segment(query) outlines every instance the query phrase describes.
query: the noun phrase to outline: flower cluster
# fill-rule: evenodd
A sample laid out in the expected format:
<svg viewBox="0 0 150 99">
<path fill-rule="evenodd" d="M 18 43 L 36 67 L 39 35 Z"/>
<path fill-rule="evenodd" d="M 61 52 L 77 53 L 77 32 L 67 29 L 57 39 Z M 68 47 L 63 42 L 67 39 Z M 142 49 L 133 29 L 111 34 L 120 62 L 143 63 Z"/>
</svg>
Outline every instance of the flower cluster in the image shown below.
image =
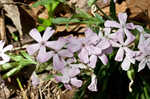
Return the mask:
<svg viewBox="0 0 150 99">
<path fill-rule="evenodd" d="M 150 41 L 150 34 L 146 33 L 142 27 L 138 25 L 134 25 L 133 23 L 127 23 L 127 14 L 125 13 L 119 13 L 118 16 L 119 22 L 108 20 L 104 23 L 104 28 L 97 34 L 90 29 L 86 29 L 85 33 L 83 34 L 86 36 L 80 38 L 72 36 L 65 37 L 61 37 L 54 41 L 48 41 L 50 37 L 54 34 L 55 31 L 51 28 L 49 26 L 41 37 L 41 35 L 36 29 L 32 29 L 30 33 L 29 32 L 30 36 L 38 42 L 27 47 L 27 52 L 31 55 L 37 55 L 36 58 L 40 63 L 46 62 L 52 58 L 53 63 L 53 67 L 54 69 L 62 74 L 62 76 L 57 76 L 56 74 L 55 78 L 57 82 L 62 82 L 67 89 L 72 89 L 71 86 L 72 85 L 77 87 L 81 87 L 84 82 L 78 78 L 81 73 L 81 70 L 87 70 L 91 71 L 91 83 L 88 87 L 89 90 L 93 91 L 97 91 L 97 80 L 96 76 L 93 71 L 96 66 L 97 61 L 99 60 L 105 65 L 107 65 L 108 61 L 108 59 L 107 55 L 112 53 L 114 49 L 115 50 L 118 49 L 114 60 L 118 62 L 122 62 L 121 64 L 121 68 L 126 71 L 130 69 L 130 64 L 135 64 L 136 60 L 140 62 L 139 64 L 138 71 L 141 71 L 147 65 L 150 69 L 150 47 L 149 49 Z M 132 46 L 136 38 L 135 37 L 131 30 L 135 30 L 135 29 L 139 31 L 140 35 L 140 38 L 137 51 L 134 51 Z"/>
</svg>

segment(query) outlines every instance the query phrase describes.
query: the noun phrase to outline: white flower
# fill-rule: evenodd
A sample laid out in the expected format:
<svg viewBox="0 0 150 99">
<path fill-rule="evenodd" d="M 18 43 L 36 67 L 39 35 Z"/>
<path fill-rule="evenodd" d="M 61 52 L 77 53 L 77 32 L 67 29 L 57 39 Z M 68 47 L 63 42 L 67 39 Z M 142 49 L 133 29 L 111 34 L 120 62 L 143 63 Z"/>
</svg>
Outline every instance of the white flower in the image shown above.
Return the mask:
<svg viewBox="0 0 150 99">
<path fill-rule="evenodd" d="M 4 43 L 1 39 L 0 44 L 0 59 L 1 57 L 0 61 L 0 65 L 1 65 L 9 61 L 10 59 L 10 57 L 4 53 L 7 52 L 9 50 L 10 50 L 14 47 L 11 45 L 9 45 L 4 48 L 3 48 L 5 43 L 5 41 Z"/>
</svg>

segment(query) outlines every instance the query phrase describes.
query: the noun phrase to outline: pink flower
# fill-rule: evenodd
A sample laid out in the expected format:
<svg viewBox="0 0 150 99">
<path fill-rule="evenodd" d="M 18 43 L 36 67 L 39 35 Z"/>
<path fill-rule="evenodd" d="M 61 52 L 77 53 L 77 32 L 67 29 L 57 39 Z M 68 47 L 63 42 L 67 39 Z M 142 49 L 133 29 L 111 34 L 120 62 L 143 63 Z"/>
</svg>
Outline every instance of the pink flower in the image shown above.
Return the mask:
<svg viewBox="0 0 150 99">
<path fill-rule="evenodd" d="M 35 72 L 33 72 L 31 76 L 32 84 L 34 87 L 38 86 L 40 84 L 40 80 Z"/>
<path fill-rule="evenodd" d="M 53 66 L 55 70 L 60 70 L 64 68 L 65 64 L 65 58 L 73 57 L 73 53 L 67 49 L 63 49 L 64 45 L 66 44 L 66 40 L 62 38 L 60 38 L 56 41 L 52 41 L 47 44 L 48 47 L 54 50 L 51 51 L 53 59 Z"/>
<path fill-rule="evenodd" d="M 149 48 L 150 44 L 150 38 L 145 38 L 143 33 L 142 35 L 141 33 L 138 47 L 141 53 L 140 55 L 135 58 L 139 61 L 140 61 L 138 68 L 138 72 L 145 68 L 146 64 L 150 70 L 150 46 Z"/>
<path fill-rule="evenodd" d="M 128 48 L 124 49 L 126 50 L 125 57 L 121 65 L 121 68 L 126 71 L 130 69 L 131 62 L 133 64 L 135 64 L 136 58 L 136 56 L 140 55 L 140 52 L 138 51 L 132 51 L 132 50 Z"/>
<path fill-rule="evenodd" d="M 98 91 L 97 86 L 97 79 L 95 74 L 92 74 L 91 78 L 92 77 L 91 79 L 91 83 L 88 87 L 89 90 L 92 91 Z"/>
<path fill-rule="evenodd" d="M 72 88 L 70 85 L 70 84 L 78 88 L 82 86 L 82 81 L 78 79 L 77 78 L 76 76 L 80 74 L 80 69 L 86 69 L 86 66 L 85 65 L 81 63 L 77 64 L 74 63 L 76 63 L 76 59 L 74 58 L 71 58 L 67 59 L 65 63 L 65 67 L 59 71 L 62 73 L 62 76 L 55 76 L 56 81 L 58 82 L 62 82 L 67 89 L 71 90 Z"/>
<path fill-rule="evenodd" d="M 118 47 L 119 49 L 116 55 L 115 60 L 118 61 L 122 61 L 124 57 L 124 54 L 127 53 L 128 53 L 126 49 L 128 49 L 128 45 L 133 42 L 134 39 L 135 41 L 135 36 L 130 33 L 127 29 L 128 28 L 132 29 L 135 27 L 133 26 L 129 23 L 130 24 L 126 24 L 126 20 L 127 16 L 125 13 L 121 13 L 118 15 L 120 22 L 120 24 L 114 21 L 107 21 L 105 24 L 105 26 L 120 28 L 115 34 L 114 32 L 114 38 L 112 39 L 116 38 L 115 42 L 113 39 L 111 42 L 112 46 L 114 47 Z M 124 32 L 127 36 L 127 37 L 125 41 L 124 42 L 125 35 L 124 37 Z"/>
<path fill-rule="evenodd" d="M 38 43 L 27 46 L 27 49 L 26 47 L 28 54 L 29 52 L 29 56 L 30 55 L 36 54 L 34 53 L 38 51 L 38 53 L 37 57 L 36 57 L 38 61 L 42 63 L 47 61 L 52 57 L 53 53 L 52 52 L 48 52 L 47 54 L 46 49 L 47 46 L 48 48 L 48 44 L 52 41 L 48 41 L 49 38 L 53 35 L 54 31 L 55 30 L 51 30 L 53 29 L 49 27 L 47 28 L 46 29 L 46 30 L 43 35 L 43 37 L 41 37 L 41 34 L 36 30 L 38 29 L 32 29 L 29 34 L 32 38 L 38 42 Z"/>
<path fill-rule="evenodd" d="M 110 54 L 112 51 L 112 47 L 110 42 L 111 42 L 113 38 L 113 34 L 110 34 L 111 29 L 109 28 L 105 28 L 104 30 L 104 34 L 101 30 L 98 35 L 99 40 L 96 41 L 98 41 L 97 44 L 94 45 L 96 46 L 92 45 L 89 47 L 89 52 L 90 56 L 89 63 L 88 65 L 92 68 L 95 68 L 97 60 L 98 57 L 102 62 L 105 66 L 106 65 L 108 61 L 108 59 L 106 55 L 106 54 Z M 100 49 L 99 51 L 96 49 Z M 97 53 L 100 52 L 100 51 L 101 50 L 101 52 L 101 53 Z"/>
<path fill-rule="evenodd" d="M 4 48 L 4 44 L 5 44 L 1 39 L 0 44 L 0 56 L 2 59 L 0 61 L 0 65 L 1 65 L 9 61 L 10 59 L 10 57 L 4 53 L 10 50 L 12 50 L 13 46 L 11 45 L 9 45 Z"/>
<path fill-rule="evenodd" d="M 101 54 L 102 50 L 99 48 L 95 46 L 99 41 L 99 38 L 96 33 L 95 34 L 92 30 L 88 29 L 85 31 L 85 37 L 81 38 L 74 38 L 70 39 L 70 42 L 67 46 L 68 49 L 73 52 L 77 52 L 77 51 L 79 52 L 78 56 L 81 62 L 85 63 L 89 63 L 89 55 L 91 55 L 91 53 L 96 54 Z"/>
<path fill-rule="evenodd" d="M 135 29 L 135 27 L 133 23 L 126 23 L 127 19 L 127 14 L 125 13 L 120 13 L 119 12 L 118 17 L 120 23 L 118 23 L 115 21 L 109 21 L 111 20 L 106 21 L 104 25 L 106 26 L 104 27 L 114 28 L 118 28 L 117 33 L 116 31 L 116 35 L 120 35 L 118 36 L 120 37 L 116 38 L 119 42 L 123 43 L 124 41 L 124 39 L 123 39 L 126 34 L 127 40 L 125 41 L 125 45 L 127 45 L 131 42 L 134 41 L 135 37 L 129 30 L 130 29 Z"/>
<path fill-rule="evenodd" d="M 72 89 L 69 83 L 73 84 L 72 85 L 77 87 L 78 88 L 82 86 L 82 81 L 77 79 L 78 78 L 74 77 L 80 74 L 80 68 L 79 70 L 80 66 L 82 69 L 82 65 L 78 64 L 72 64 L 74 65 L 68 64 L 59 72 L 61 72 L 63 76 L 55 76 L 56 81 L 64 83 L 64 85 L 67 89 L 71 90 Z"/>
</svg>

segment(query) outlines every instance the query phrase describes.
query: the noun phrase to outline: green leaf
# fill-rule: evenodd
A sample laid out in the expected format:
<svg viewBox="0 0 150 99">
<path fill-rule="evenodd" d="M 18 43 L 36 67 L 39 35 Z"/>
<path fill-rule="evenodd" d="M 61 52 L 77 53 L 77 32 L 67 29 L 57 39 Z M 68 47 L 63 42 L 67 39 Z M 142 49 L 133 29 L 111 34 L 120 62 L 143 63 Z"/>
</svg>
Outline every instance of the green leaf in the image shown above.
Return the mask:
<svg viewBox="0 0 150 99">
<path fill-rule="evenodd" d="M 98 15 L 100 14 L 95 13 L 95 17 L 101 22 L 99 23 L 104 23 L 104 21 L 102 17 L 103 16 Z"/>
<path fill-rule="evenodd" d="M 21 60 L 24 59 L 22 56 L 18 55 L 13 55 L 11 56 L 10 56 L 12 60 L 17 61 L 15 62 L 19 61 L 23 61 Z"/>
<path fill-rule="evenodd" d="M 55 77 L 54 76 L 54 75 L 51 74 L 47 76 L 44 80 L 50 80 Z"/>
<path fill-rule="evenodd" d="M 39 32 L 41 32 L 45 30 L 47 28 L 43 26 L 38 26 L 37 28 Z"/>
<path fill-rule="evenodd" d="M 12 37 L 15 41 L 18 41 L 19 40 L 18 36 L 14 33 L 11 33 Z"/>
<path fill-rule="evenodd" d="M 127 75 L 130 80 L 133 80 L 134 70 L 132 69 L 127 71 Z"/>
<path fill-rule="evenodd" d="M 144 88 L 144 92 L 146 99 L 149 99 L 150 97 L 148 94 L 147 88 L 145 86 Z"/>
<path fill-rule="evenodd" d="M 3 79 L 5 79 L 13 75 L 19 71 L 24 67 L 20 65 L 17 67 L 12 69 L 2 76 Z"/>
<path fill-rule="evenodd" d="M 140 99 L 146 99 L 144 93 L 143 94 L 142 92 L 141 97 Z"/>
<path fill-rule="evenodd" d="M 88 5 L 91 6 L 98 0 L 88 0 Z"/>
<path fill-rule="evenodd" d="M 51 21 L 51 20 L 46 19 L 43 21 L 43 25 L 48 26 L 50 26 L 52 22 Z"/>
<path fill-rule="evenodd" d="M 53 18 L 52 21 L 53 24 L 64 24 L 73 23 L 77 23 L 81 21 L 79 19 L 75 19 L 74 17 L 74 19 L 66 18 L 59 17 L 57 18 Z"/>
<path fill-rule="evenodd" d="M 31 61 L 36 64 L 36 63 L 31 57 L 31 56 L 24 51 L 19 52 L 28 60 Z"/>
<path fill-rule="evenodd" d="M 1 66 L 0 65 L 0 70 L 3 71 L 10 69 L 18 65 L 17 64 L 16 62 L 11 62 L 13 63 L 6 63 Z"/>
<path fill-rule="evenodd" d="M 77 14 L 73 15 L 73 18 L 77 18 L 88 19 L 92 17 L 92 16 L 87 13 L 86 12 L 79 9 L 77 10 L 81 11 Z"/>
<path fill-rule="evenodd" d="M 41 5 L 44 6 L 49 4 L 53 2 L 53 0 L 42 0 L 38 1 L 31 6 L 36 7 L 37 7 Z"/>
<path fill-rule="evenodd" d="M 26 59 L 24 59 L 18 63 L 20 64 L 18 65 L 23 65 L 24 66 L 32 64 L 36 64 L 36 63 Z"/>
</svg>

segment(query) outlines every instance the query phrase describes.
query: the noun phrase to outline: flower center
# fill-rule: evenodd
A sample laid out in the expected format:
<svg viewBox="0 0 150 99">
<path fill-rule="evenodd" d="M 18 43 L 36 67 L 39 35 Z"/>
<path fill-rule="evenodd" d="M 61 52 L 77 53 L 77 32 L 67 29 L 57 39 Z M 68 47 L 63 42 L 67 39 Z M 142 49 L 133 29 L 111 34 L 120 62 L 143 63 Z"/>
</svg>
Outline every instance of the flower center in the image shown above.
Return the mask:
<svg viewBox="0 0 150 99">
<path fill-rule="evenodd" d="M 44 41 L 42 41 L 40 42 L 41 46 L 45 46 L 46 44 L 46 42 Z"/>
</svg>

